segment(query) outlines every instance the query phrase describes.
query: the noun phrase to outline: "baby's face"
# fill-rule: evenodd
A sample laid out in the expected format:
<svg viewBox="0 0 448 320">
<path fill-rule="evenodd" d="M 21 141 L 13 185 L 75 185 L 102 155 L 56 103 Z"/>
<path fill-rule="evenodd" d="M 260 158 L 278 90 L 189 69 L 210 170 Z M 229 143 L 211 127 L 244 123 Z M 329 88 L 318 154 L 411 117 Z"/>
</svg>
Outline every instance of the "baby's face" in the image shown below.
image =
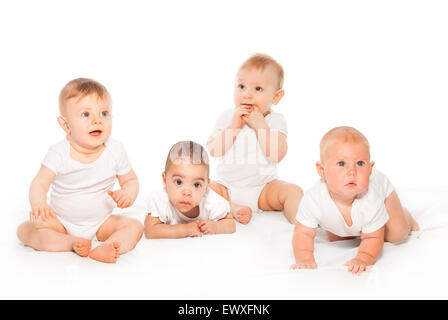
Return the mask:
<svg viewBox="0 0 448 320">
<path fill-rule="evenodd" d="M 94 93 L 78 100 L 76 97 L 68 100 L 65 105 L 65 117 L 68 123 L 69 133 L 76 144 L 87 149 L 94 149 L 103 144 L 109 137 L 112 129 L 111 110 L 110 102 L 106 99 L 100 99 Z"/>
<path fill-rule="evenodd" d="M 240 106 L 247 105 L 258 109 L 263 115 L 267 115 L 270 112 L 271 104 L 277 104 L 280 99 L 276 99 L 276 93 L 282 90 L 278 88 L 278 76 L 273 67 L 268 66 L 263 70 L 253 67 L 240 69 L 237 75 L 235 91 L 234 92 L 234 100 L 236 107 Z"/>
<path fill-rule="evenodd" d="M 354 200 L 357 195 L 367 190 L 370 176 L 374 163 L 370 162 L 370 158 L 367 146 L 361 143 L 345 143 L 333 142 L 328 148 L 322 163 L 317 164 L 318 173 L 326 182 L 329 192 L 335 200 L 350 201 Z"/>
<path fill-rule="evenodd" d="M 166 172 L 163 173 L 164 184 L 170 200 L 173 205 L 182 213 L 187 215 L 198 206 L 206 191 L 209 183 L 208 172 L 208 168 L 202 164 L 192 164 L 188 162 L 180 161 L 171 164 Z"/>
</svg>

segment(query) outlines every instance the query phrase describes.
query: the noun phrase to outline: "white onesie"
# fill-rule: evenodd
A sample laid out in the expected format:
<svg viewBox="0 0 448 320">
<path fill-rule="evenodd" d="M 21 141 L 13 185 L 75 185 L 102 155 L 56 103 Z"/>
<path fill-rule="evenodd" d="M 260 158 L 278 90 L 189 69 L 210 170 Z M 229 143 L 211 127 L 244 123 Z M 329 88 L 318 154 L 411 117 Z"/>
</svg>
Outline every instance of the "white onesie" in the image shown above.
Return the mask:
<svg viewBox="0 0 448 320">
<path fill-rule="evenodd" d="M 374 169 L 371 174 L 367 191 L 359 195 L 353 202 L 351 212 L 352 226 L 348 226 L 345 222 L 342 215 L 331 198 L 326 183 L 322 180 L 306 191 L 301 201 L 297 215 L 296 220 L 302 224 L 311 228 L 321 227 L 325 230 L 342 237 L 351 236 L 358 236 L 362 233 L 371 233 L 376 231 L 382 227 L 387 222 L 389 218 L 384 201 L 394 190 L 393 186 L 385 175 Z"/>
<path fill-rule="evenodd" d="M 116 180 L 116 176 L 128 173 L 132 168 L 122 143 L 110 138 L 104 143 L 106 147 L 98 159 L 86 165 L 70 158 L 70 143 L 66 138 L 50 148 L 41 164 L 53 171 L 56 175 L 53 181 L 50 196 L 50 206 L 69 234 L 86 239 L 92 239 L 101 225 L 111 214 L 116 205 L 112 198 L 106 192 L 112 189 Z"/>
<path fill-rule="evenodd" d="M 259 144 L 255 131 L 245 124 L 238 134 L 231 148 L 227 151 L 225 155 L 219 158 L 219 162 L 217 168 L 217 182 L 223 185 L 228 189 L 230 201 L 239 205 L 250 206 L 253 212 L 258 211 L 258 199 L 261 192 L 266 184 L 278 178 L 278 172 L 276 163 L 269 161 L 264 154 Z M 271 111 L 264 119 L 272 131 L 276 131 L 287 136 L 288 133 L 286 120 L 284 116 L 279 113 Z M 231 124 L 235 109 L 227 109 L 216 121 L 215 129 L 224 130 Z"/>
<path fill-rule="evenodd" d="M 194 218 L 189 218 L 183 214 L 173 206 L 169 199 L 165 188 L 152 192 L 147 199 L 147 212 L 151 214 L 152 217 L 158 217 L 160 221 L 166 224 L 176 224 L 187 223 L 198 220 L 207 220 L 216 221 L 225 217 L 230 211 L 230 206 L 227 200 L 219 195 L 210 188 L 205 193 L 199 204 L 199 215 Z"/>
</svg>

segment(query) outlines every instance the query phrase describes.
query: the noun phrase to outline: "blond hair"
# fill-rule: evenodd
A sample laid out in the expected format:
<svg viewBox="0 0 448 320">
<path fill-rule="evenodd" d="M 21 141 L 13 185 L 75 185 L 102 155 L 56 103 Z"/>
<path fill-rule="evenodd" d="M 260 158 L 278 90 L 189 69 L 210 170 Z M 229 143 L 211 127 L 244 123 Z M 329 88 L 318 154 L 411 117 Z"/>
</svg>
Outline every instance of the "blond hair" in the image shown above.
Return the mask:
<svg viewBox="0 0 448 320">
<path fill-rule="evenodd" d="M 65 113 L 65 104 L 67 100 L 77 97 L 78 99 L 82 99 L 82 98 L 91 94 L 96 94 L 99 99 L 111 101 L 111 97 L 105 86 L 98 82 L 92 79 L 86 78 L 78 78 L 70 81 L 64 86 L 59 95 L 59 105 L 60 113 L 63 114 Z"/>
<path fill-rule="evenodd" d="M 176 162 L 183 161 L 188 162 L 192 164 L 199 164 L 207 166 L 207 177 L 209 172 L 209 158 L 207 153 L 204 147 L 196 142 L 190 141 L 180 141 L 173 145 L 170 150 L 167 157 L 165 167 L 165 172 L 167 172 L 169 168 L 172 164 Z"/>
<path fill-rule="evenodd" d="M 277 74 L 278 80 L 278 89 L 281 89 L 283 87 L 284 75 L 284 71 L 282 67 L 275 59 L 268 55 L 260 53 L 256 53 L 247 59 L 241 66 L 239 70 L 247 68 L 254 68 L 258 69 L 263 70 L 268 66 L 272 66 L 275 70 Z"/>
<path fill-rule="evenodd" d="M 366 148 L 370 159 L 370 146 L 368 141 L 366 137 L 358 130 L 352 127 L 346 126 L 339 126 L 341 127 L 336 127 L 328 131 L 322 138 L 320 144 L 320 158 L 322 162 L 325 157 L 330 145 L 335 142 L 344 143 L 350 143 L 363 144 Z"/>
</svg>

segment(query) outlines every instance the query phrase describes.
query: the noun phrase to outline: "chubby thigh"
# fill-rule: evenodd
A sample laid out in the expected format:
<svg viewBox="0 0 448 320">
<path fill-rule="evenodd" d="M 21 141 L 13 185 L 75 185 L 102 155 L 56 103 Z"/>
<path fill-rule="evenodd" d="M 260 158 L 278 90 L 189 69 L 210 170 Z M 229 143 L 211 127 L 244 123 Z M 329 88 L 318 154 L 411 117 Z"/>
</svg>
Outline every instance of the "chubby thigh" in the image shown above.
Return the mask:
<svg viewBox="0 0 448 320">
<path fill-rule="evenodd" d="M 385 206 L 389 216 L 389 220 L 387 222 L 385 226 L 385 240 L 389 242 L 398 242 L 404 240 L 409 233 L 411 229 L 410 215 L 408 211 L 402 207 L 400 200 L 395 190 L 385 199 Z"/>
<path fill-rule="evenodd" d="M 31 245 L 33 240 L 33 233 L 38 230 L 47 229 L 63 234 L 67 234 L 67 230 L 57 217 L 50 216 L 43 221 L 42 219 L 35 221 L 26 221 L 19 225 L 17 231 L 17 235 L 20 241 L 26 245 Z"/>
</svg>

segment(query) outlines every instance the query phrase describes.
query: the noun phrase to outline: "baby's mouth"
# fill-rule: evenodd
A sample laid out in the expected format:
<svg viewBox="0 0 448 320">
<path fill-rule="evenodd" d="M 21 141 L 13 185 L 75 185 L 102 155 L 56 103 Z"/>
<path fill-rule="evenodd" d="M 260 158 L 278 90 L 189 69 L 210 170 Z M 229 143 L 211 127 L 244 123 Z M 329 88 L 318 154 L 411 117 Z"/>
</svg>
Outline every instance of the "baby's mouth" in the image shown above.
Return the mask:
<svg viewBox="0 0 448 320">
<path fill-rule="evenodd" d="M 89 135 L 94 136 L 100 136 L 102 132 L 101 130 L 94 130 L 90 132 L 89 131 Z"/>
</svg>

